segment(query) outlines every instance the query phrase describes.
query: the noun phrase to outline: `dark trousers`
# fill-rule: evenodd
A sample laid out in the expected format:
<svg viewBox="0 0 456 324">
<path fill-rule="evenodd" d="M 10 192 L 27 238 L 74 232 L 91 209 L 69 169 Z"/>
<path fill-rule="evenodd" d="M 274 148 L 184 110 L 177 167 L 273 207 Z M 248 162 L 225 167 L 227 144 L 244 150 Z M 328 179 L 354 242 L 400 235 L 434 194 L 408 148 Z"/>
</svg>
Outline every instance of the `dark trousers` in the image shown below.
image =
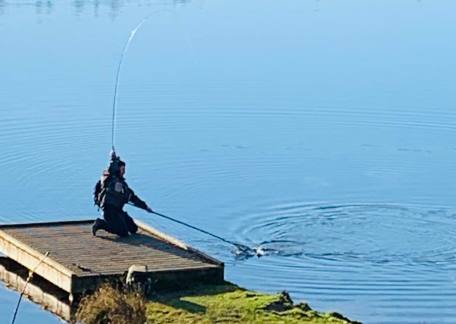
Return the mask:
<svg viewBox="0 0 456 324">
<path fill-rule="evenodd" d="M 121 236 L 128 236 L 129 232 L 133 234 L 137 232 L 138 228 L 134 221 L 125 211 L 106 206 L 103 210 L 103 219 L 98 218 L 96 221 L 96 224 L 99 229 L 103 229 L 108 232 L 114 234 Z"/>
</svg>

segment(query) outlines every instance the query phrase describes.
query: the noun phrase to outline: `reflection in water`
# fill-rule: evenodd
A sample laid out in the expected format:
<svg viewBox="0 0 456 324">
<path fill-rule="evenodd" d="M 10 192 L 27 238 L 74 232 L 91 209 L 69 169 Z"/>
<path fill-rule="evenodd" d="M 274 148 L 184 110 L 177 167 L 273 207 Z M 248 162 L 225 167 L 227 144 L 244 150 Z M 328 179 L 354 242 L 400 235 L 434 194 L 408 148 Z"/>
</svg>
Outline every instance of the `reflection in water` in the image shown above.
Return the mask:
<svg viewBox="0 0 456 324">
<path fill-rule="evenodd" d="M 53 3 L 52 1 L 37 1 L 35 2 L 36 12 L 38 14 L 48 14 L 52 13 L 54 4 Z"/>
<path fill-rule="evenodd" d="M 83 0 L 74 0 L 72 4 L 77 14 L 81 14 L 89 10 L 94 13 L 94 16 L 98 16 L 100 8 L 109 8 L 111 15 L 116 16 L 121 8 L 129 4 L 129 1 L 121 0 L 95 0 L 91 1 Z M 8 9 L 28 7 L 35 9 L 36 14 L 41 15 L 46 15 L 51 14 L 57 5 L 65 5 L 54 1 L 49 0 L 45 1 L 41 0 L 33 1 L 28 1 L 24 0 L 20 1 L 10 1 L 0 0 L 0 15 L 6 14 Z M 183 4 L 188 2 L 191 0 L 139 0 L 134 3 L 139 6 L 170 5 L 174 5 Z"/>
<path fill-rule="evenodd" d="M 34 8 L 36 13 L 39 15 L 44 14 L 48 14 L 52 13 L 54 6 L 54 2 L 49 0 L 47 1 L 10 1 L 0 0 L 0 15 L 7 13 L 7 9 L 11 9 L 22 8 L 27 7 Z"/>
<path fill-rule="evenodd" d="M 23 296 L 48 310 L 68 322 L 74 315 L 78 306 L 69 302 L 69 294 L 41 277 L 35 274 L 29 282 L 28 278 L 29 272 L 27 268 L 16 262 L 6 257 L 0 257 L 0 276 L 1 282 L 5 284 L 10 288 L 18 292 L 22 292 Z M 18 314 L 19 316 L 23 316 L 21 309 Z"/>
<path fill-rule="evenodd" d="M 124 1 L 119 0 L 103 1 L 98 0 L 92 1 L 78 0 L 74 0 L 73 3 L 73 7 L 74 7 L 77 14 L 82 14 L 85 10 L 89 8 L 93 8 L 94 15 L 98 17 L 100 7 L 107 7 L 109 8 L 112 15 L 115 16 L 119 10 L 121 8 Z"/>
</svg>

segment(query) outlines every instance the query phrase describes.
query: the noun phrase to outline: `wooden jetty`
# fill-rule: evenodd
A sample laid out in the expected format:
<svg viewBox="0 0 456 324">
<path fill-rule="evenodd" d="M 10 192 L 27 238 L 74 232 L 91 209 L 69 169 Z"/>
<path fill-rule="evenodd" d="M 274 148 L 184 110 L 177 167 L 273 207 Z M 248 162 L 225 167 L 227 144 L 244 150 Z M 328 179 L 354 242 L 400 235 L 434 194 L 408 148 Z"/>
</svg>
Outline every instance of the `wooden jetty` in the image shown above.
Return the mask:
<svg viewBox="0 0 456 324">
<path fill-rule="evenodd" d="M 224 279 L 224 264 L 200 251 L 139 221 L 135 221 L 139 227 L 138 233 L 127 237 L 120 237 L 102 231 L 98 232 L 96 237 L 92 236 L 91 227 L 93 220 L 0 225 L 0 252 L 6 257 L 0 258 L 0 279 L 20 291 L 25 282 L 25 273 L 32 269 L 37 276 L 36 285 L 29 288 L 30 293 L 25 292 L 32 300 L 43 299 L 49 301 L 43 305 L 56 313 L 63 310 L 81 295 L 94 290 L 100 283 L 113 280 L 124 281 L 129 270 L 140 269 L 140 278 L 151 283 L 153 289 L 172 289 L 189 286 L 199 283 L 221 283 Z M 54 300 L 42 292 L 51 286 L 58 290 L 59 297 Z M 67 316 L 58 314 L 66 319 Z"/>
</svg>

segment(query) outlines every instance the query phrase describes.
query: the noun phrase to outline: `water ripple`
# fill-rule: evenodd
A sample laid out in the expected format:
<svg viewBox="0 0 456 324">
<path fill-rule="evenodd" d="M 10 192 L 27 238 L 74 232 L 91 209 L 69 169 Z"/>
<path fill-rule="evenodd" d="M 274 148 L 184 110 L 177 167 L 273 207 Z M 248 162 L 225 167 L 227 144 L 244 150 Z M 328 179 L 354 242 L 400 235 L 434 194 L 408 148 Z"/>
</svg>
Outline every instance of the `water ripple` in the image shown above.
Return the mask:
<svg viewBox="0 0 456 324">
<path fill-rule="evenodd" d="M 277 255 L 304 255 L 310 259 L 325 260 L 340 263 L 353 261 L 387 265 L 388 264 L 402 263 L 410 266 L 414 264 L 429 265 L 453 263 L 456 259 L 456 244 L 453 239 L 456 234 L 455 226 L 456 220 L 453 212 L 440 208 L 430 208 L 415 206 L 406 206 L 394 204 L 297 204 L 271 206 L 258 213 L 253 213 L 245 217 L 238 227 L 238 234 L 245 238 L 255 238 L 268 237 L 268 241 L 261 242 L 260 247 L 265 251 L 272 251 Z"/>
</svg>

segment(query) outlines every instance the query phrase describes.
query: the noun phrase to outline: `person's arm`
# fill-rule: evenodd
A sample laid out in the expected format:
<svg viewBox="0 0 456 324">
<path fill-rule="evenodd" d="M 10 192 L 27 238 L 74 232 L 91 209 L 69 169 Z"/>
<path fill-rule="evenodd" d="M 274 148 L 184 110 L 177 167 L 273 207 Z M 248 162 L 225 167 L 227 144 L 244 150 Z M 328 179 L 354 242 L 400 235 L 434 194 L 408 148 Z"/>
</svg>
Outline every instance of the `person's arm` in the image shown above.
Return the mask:
<svg viewBox="0 0 456 324">
<path fill-rule="evenodd" d="M 134 206 L 145 210 L 149 212 L 152 212 L 152 209 L 142 200 L 136 195 L 132 189 L 128 188 L 129 192 L 129 202 L 131 202 Z"/>
<path fill-rule="evenodd" d="M 94 204 L 98 206 L 99 206 L 100 201 L 99 203 L 98 198 L 101 191 L 101 180 L 99 180 L 96 184 L 94 188 L 93 196 Z"/>
</svg>

